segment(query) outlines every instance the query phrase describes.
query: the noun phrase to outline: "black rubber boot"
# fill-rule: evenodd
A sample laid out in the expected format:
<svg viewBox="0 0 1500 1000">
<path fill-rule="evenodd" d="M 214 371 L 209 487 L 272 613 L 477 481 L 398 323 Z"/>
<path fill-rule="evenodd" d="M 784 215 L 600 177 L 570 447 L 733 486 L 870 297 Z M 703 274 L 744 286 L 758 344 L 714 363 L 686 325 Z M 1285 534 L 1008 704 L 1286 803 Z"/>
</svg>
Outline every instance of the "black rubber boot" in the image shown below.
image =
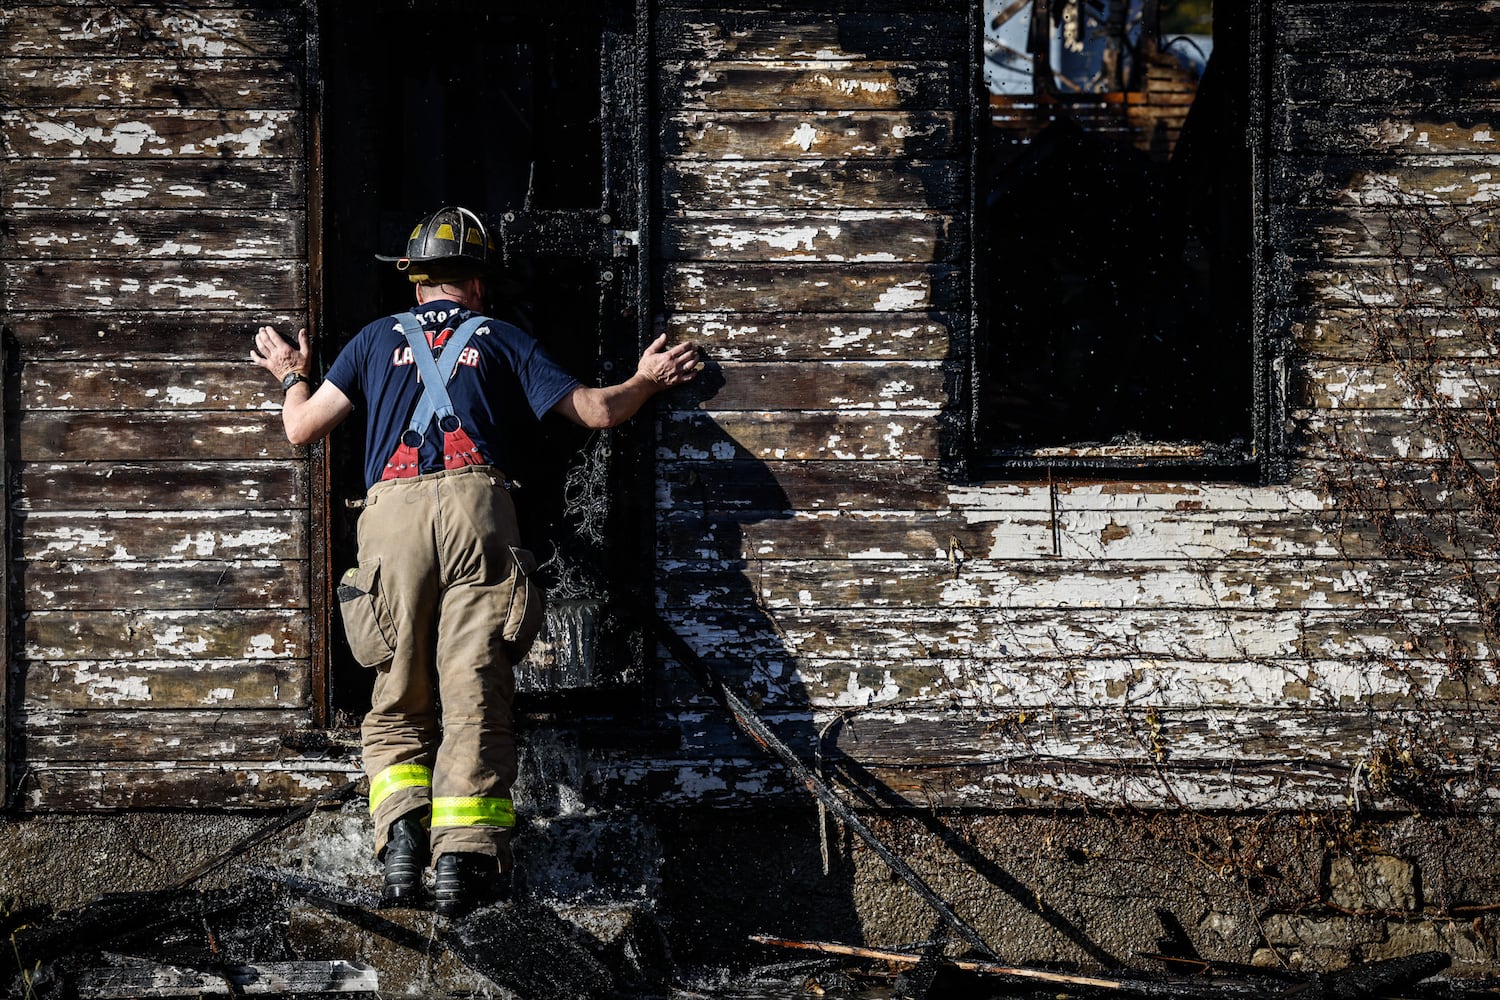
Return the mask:
<svg viewBox="0 0 1500 1000">
<path fill-rule="evenodd" d="M 422 892 L 422 873 L 429 860 L 428 832 L 421 819 L 426 810 L 417 810 L 403 816 L 392 823 L 383 853 L 384 875 L 381 898 L 382 905 L 388 907 L 418 905 Z"/>
<path fill-rule="evenodd" d="M 440 855 L 436 864 L 433 890 L 436 913 L 449 918 L 462 917 L 477 908 L 499 901 L 502 894 L 502 882 L 496 857 L 487 854 L 463 852 L 451 852 Z"/>
</svg>

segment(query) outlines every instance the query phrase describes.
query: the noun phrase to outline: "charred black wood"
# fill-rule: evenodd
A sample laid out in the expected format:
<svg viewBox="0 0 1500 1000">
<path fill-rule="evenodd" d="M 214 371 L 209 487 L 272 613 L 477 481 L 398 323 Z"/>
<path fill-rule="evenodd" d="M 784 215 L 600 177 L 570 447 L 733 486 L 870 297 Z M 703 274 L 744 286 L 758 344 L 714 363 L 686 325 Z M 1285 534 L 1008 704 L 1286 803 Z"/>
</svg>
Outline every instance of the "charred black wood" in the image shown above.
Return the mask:
<svg viewBox="0 0 1500 1000">
<path fill-rule="evenodd" d="M 1210 976 L 1223 978 L 1246 977 L 1281 981 L 1294 984 L 1304 984 L 1308 977 L 1291 970 L 1274 967 L 1254 966 L 1242 963 L 1206 960 L 1200 957 L 1175 956 L 1162 953 L 1141 953 L 1137 957 L 1160 962 L 1176 974 Z"/>
<path fill-rule="evenodd" d="M 360 738 L 358 732 L 352 728 L 322 730 L 298 729 L 283 733 L 280 739 L 281 745 L 305 757 L 356 757 L 360 750 Z"/>
<path fill-rule="evenodd" d="M 229 973 L 228 965 L 225 961 L 216 936 L 207 918 L 200 919 L 212 957 L 211 963 L 212 971 L 225 985 L 230 996 L 244 996 L 244 989 Z"/>
<path fill-rule="evenodd" d="M 20 964 L 47 963 L 76 952 L 94 951 L 123 941 L 157 936 L 171 926 L 198 922 L 217 914 L 235 911 L 261 899 L 264 894 L 255 886 L 243 886 L 230 890 L 206 894 L 180 888 L 143 892 L 113 893 L 100 896 L 80 909 L 59 914 L 49 921 L 19 929 L 12 936 Z"/>
<path fill-rule="evenodd" d="M 611 970 L 577 938 L 574 929 L 547 907 L 525 899 L 484 907 L 450 924 L 431 939 L 377 914 L 378 898 L 370 894 L 271 868 L 256 868 L 256 875 L 276 882 L 303 899 L 368 931 L 435 959 L 446 952 L 494 984 L 534 1000 L 586 1000 L 615 992 L 616 984 Z"/>
<path fill-rule="evenodd" d="M 342 961 L 303 961 L 299 962 L 264 962 L 255 964 L 226 966 L 222 978 L 232 994 L 298 997 L 331 993 L 374 993 L 378 988 L 376 969 L 361 963 Z M 215 994 L 220 984 L 199 970 L 147 961 L 117 957 L 110 965 L 87 970 L 77 977 L 74 988 L 79 999 L 96 998 L 195 997 Z"/>
<path fill-rule="evenodd" d="M 359 783 L 355 779 L 291 810 L 278 819 L 255 831 L 219 855 L 189 871 L 176 882 L 172 888 L 182 888 L 240 856 L 277 834 L 309 816 L 318 808 L 348 798 Z"/>
<path fill-rule="evenodd" d="M 442 943 L 410 929 L 379 914 L 380 901 L 376 895 L 279 870 L 268 866 L 249 866 L 248 871 L 252 877 L 278 884 L 291 894 L 364 930 L 411 950 L 435 957 L 445 951 Z"/>
<path fill-rule="evenodd" d="M 1077 974 L 1015 966 L 1006 966 L 984 961 L 945 957 L 940 960 L 944 967 L 983 975 L 994 982 L 1021 987 L 1042 984 L 1066 987 L 1071 990 L 1176 997 L 1241 996 L 1251 998 L 1278 995 L 1275 991 L 1257 991 L 1237 988 L 1237 984 L 1221 980 L 1199 979 L 1192 980 L 1144 979 L 1140 980 Z M 900 964 L 916 965 L 924 960 L 924 956 L 898 950 L 860 947 L 828 942 L 798 941 L 758 935 L 751 939 L 766 945 L 877 960 Z"/>
<path fill-rule="evenodd" d="M 1442 952 L 1422 953 L 1407 957 L 1357 965 L 1336 973 L 1296 976 L 1276 970 L 1240 967 L 1241 976 L 1204 975 L 1187 978 L 1134 973 L 1124 976 L 1093 976 L 1022 967 L 1014 967 L 962 958 L 934 958 L 930 951 L 924 954 L 812 941 L 796 941 L 759 935 L 751 939 L 766 945 L 920 966 L 937 961 L 943 968 L 981 975 L 992 981 L 1017 986 L 1051 984 L 1090 994 L 1189 999 L 1231 997 L 1253 1000 L 1294 997 L 1321 1000 L 1354 1000 L 1391 995 L 1391 991 L 1407 989 L 1447 968 L 1452 957 Z M 930 990 L 938 983 L 934 977 L 921 988 Z M 906 993 L 900 995 L 926 997 L 930 992 Z"/>
<path fill-rule="evenodd" d="M 1441 952 L 1426 952 L 1403 957 L 1355 965 L 1335 973 L 1315 975 L 1304 990 L 1288 990 L 1285 995 L 1314 1000 L 1352 1000 L 1389 995 L 1391 991 L 1411 987 L 1447 968 L 1453 960 L 1449 954 Z"/>
<path fill-rule="evenodd" d="M 898 976 L 893 985 L 894 993 L 903 1000 L 926 1000 L 933 992 L 940 974 L 944 967 L 943 943 L 942 939 L 935 939 L 924 948 L 919 961 L 912 968 Z"/>
<path fill-rule="evenodd" d="M 612 974 L 594 955 L 575 940 L 568 925 L 550 909 L 526 900 L 480 909 L 453 924 L 444 939 L 451 952 L 467 966 L 499 985 L 536 1000 L 582 1000 L 609 995 L 616 988 Z"/>
<path fill-rule="evenodd" d="M 885 845 L 841 798 L 781 740 L 750 706 L 725 684 L 715 668 L 703 658 L 651 608 L 645 618 L 653 625 L 657 638 L 674 658 L 698 680 L 721 707 L 728 711 L 735 723 L 764 751 L 782 764 L 814 798 L 874 851 L 889 868 L 923 899 L 960 938 L 986 956 L 997 955 L 980 934 L 961 918 L 921 877 L 906 861 Z"/>
</svg>

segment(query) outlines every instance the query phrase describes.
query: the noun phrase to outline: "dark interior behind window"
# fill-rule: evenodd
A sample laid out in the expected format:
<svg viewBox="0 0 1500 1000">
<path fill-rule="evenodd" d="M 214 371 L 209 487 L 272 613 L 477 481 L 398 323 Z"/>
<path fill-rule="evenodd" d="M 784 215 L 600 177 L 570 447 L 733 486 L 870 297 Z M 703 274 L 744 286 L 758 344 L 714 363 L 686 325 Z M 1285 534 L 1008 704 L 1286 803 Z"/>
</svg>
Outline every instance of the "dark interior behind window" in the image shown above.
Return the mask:
<svg viewBox="0 0 1500 1000">
<path fill-rule="evenodd" d="M 1078 465 L 1117 469 L 1205 466 L 1228 474 L 1248 469 L 1254 436 L 1253 278 L 1253 186 L 1249 112 L 1255 85 L 1248 45 L 1249 4 L 1220 3 L 1209 20 L 1203 3 L 1161 4 L 1148 0 L 1052 4 L 1058 19 L 1010 3 L 987 9 L 988 123 L 981 136 L 979 291 L 980 335 L 975 389 L 977 458 L 988 469 Z"/>
</svg>

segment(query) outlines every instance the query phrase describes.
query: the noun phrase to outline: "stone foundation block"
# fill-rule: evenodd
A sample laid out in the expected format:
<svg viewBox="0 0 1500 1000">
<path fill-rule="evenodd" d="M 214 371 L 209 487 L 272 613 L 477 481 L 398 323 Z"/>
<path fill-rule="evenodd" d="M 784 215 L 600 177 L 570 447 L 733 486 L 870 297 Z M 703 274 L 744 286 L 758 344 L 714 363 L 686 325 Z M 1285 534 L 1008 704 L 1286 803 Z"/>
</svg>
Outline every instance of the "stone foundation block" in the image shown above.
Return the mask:
<svg viewBox="0 0 1500 1000">
<path fill-rule="evenodd" d="M 1417 912 L 1422 905 L 1418 867 L 1414 863 L 1391 855 L 1360 858 L 1341 856 L 1332 859 L 1328 867 L 1327 886 L 1330 903 L 1342 909 L 1360 911 L 1374 910 L 1380 911 Z"/>
</svg>

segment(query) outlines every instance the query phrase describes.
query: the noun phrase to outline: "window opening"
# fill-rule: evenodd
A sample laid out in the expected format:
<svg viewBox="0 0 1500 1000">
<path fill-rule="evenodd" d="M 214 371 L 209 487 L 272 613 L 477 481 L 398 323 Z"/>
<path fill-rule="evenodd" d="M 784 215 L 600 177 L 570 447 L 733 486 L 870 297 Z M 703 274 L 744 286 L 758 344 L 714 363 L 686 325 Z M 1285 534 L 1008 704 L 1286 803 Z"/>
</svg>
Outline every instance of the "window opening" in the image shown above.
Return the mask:
<svg viewBox="0 0 1500 1000">
<path fill-rule="evenodd" d="M 975 391 L 976 458 L 987 469 L 1077 465 L 1119 469 L 1206 466 L 1221 471 L 1248 470 L 1254 451 L 1253 248 L 1254 196 L 1249 109 L 1256 85 L 1248 44 L 1251 4 L 1214 4 L 1207 0 L 985 0 L 983 58 L 988 112 L 981 133 L 978 238 L 980 336 Z"/>
</svg>

